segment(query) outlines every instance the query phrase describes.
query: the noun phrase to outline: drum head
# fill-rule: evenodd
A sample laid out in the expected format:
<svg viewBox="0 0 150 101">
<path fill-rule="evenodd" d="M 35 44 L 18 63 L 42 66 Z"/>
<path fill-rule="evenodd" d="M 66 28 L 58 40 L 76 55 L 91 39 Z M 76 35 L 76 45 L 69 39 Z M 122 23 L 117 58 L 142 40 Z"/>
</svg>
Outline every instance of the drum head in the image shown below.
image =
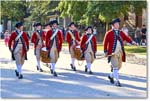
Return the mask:
<svg viewBox="0 0 150 101">
<path fill-rule="evenodd" d="M 44 51 L 47 51 L 46 47 L 44 47 L 40 50 Z"/>
</svg>

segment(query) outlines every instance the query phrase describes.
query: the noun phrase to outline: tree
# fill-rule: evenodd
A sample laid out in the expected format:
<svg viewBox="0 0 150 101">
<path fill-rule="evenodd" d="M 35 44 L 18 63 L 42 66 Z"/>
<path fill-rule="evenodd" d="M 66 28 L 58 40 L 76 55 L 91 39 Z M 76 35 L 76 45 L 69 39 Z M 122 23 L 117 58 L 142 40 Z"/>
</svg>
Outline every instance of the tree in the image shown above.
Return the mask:
<svg viewBox="0 0 150 101">
<path fill-rule="evenodd" d="M 59 7 L 55 7 L 57 8 L 55 9 L 60 11 L 60 16 L 63 17 L 67 16 L 71 17 L 72 20 L 76 22 L 80 23 L 80 21 L 83 17 L 83 15 L 86 11 L 87 6 L 87 2 L 83 1 L 61 1 L 58 6 Z"/>
<path fill-rule="evenodd" d="M 6 30 L 7 29 L 7 25 L 8 19 L 14 20 L 14 21 L 18 20 L 23 21 L 23 19 L 26 13 L 25 10 L 26 12 L 26 5 L 25 1 L 17 0 L 19 1 L 10 1 L 12 2 L 8 1 L 1 1 L 1 13 L 0 11 L 1 15 L 3 21 L 4 19 L 4 30 Z"/>
<path fill-rule="evenodd" d="M 15 19 L 19 20 L 23 18 L 25 16 L 25 12 L 23 11 L 26 11 L 26 5 L 25 1 L 10 1 L 12 2 L 8 1 L 1 1 L 1 14 L 2 18 L 7 17 L 9 19 Z"/>
<path fill-rule="evenodd" d="M 30 15 L 29 19 L 31 20 L 35 20 L 39 21 L 44 22 L 44 21 L 46 17 L 50 12 L 54 12 L 54 10 L 52 9 L 56 8 L 57 4 L 58 6 L 59 1 L 30 1 L 29 4 L 29 8 L 28 8 L 31 15 Z"/>
<path fill-rule="evenodd" d="M 60 16 L 63 17 L 68 16 L 72 18 L 72 20 L 82 24 L 89 25 L 93 25 L 97 27 L 98 27 L 98 32 L 99 32 L 103 29 L 99 28 L 102 26 L 103 28 L 105 24 L 106 28 L 105 26 L 107 32 L 109 23 L 113 18 L 120 17 L 128 16 L 128 12 L 131 11 L 131 6 L 133 7 L 136 13 L 136 14 L 140 12 L 141 15 L 142 9 L 142 8 L 146 8 L 146 1 L 112 1 L 61 1 L 56 9 L 60 11 Z M 106 32 L 101 32 L 104 33 Z"/>
<path fill-rule="evenodd" d="M 134 13 L 135 11 L 136 17 L 136 21 L 135 19 L 136 23 L 135 26 L 138 26 L 139 22 L 138 18 L 139 20 L 139 16 L 142 16 L 142 12 L 143 8 L 146 9 L 147 5 L 146 6 L 146 1 L 133 1 L 129 3 L 133 6 L 130 7 L 133 9 L 131 9 Z"/>
</svg>

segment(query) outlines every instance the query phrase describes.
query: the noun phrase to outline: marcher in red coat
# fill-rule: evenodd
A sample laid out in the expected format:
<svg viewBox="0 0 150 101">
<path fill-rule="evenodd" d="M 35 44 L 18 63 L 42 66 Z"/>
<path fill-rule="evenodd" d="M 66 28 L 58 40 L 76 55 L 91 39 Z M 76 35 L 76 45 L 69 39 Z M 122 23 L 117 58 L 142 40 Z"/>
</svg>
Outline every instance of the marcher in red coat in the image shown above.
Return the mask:
<svg viewBox="0 0 150 101">
<path fill-rule="evenodd" d="M 85 29 L 86 33 L 83 37 L 81 43 L 81 47 L 83 54 L 83 55 L 85 59 L 87 64 L 86 64 L 85 68 L 85 72 L 87 72 L 89 69 L 89 74 L 92 74 L 91 67 L 91 65 L 96 57 L 95 55 L 97 50 L 97 45 L 96 38 L 93 34 L 93 30 L 91 26 L 89 26 Z"/>
<path fill-rule="evenodd" d="M 49 51 L 49 54 L 51 66 L 51 73 L 55 76 L 57 76 L 57 74 L 55 70 L 55 65 L 57 61 L 59 56 L 59 52 L 61 51 L 63 39 L 61 31 L 58 29 L 58 24 L 57 20 L 53 20 L 52 22 L 51 20 L 52 30 L 50 30 L 47 32 L 46 39 L 46 46 Z"/>
<path fill-rule="evenodd" d="M 119 81 L 119 75 L 118 71 L 121 67 L 122 65 L 122 61 L 125 62 L 125 52 L 123 42 L 125 40 L 130 43 L 133 44 L 135 44 L 135 42 L 131 40 L 128 36 L 126 36 L 124 32 L 119 30 L 119 25 L 120 19 L 118 18 L 113 20 L 112 19 L 111 25 L 112 23 L 112 29 L 110 31 L 106 32 L 104 39 L 103 46 L 104 44 L 104 51 L 106 55 L 107 57 L 108 55 L 108 62 L 111 62 L 112 70 L 112 72 L 108 77 L 111 83 L 114 84 L 114 80 L 113 78 L 117 79 L 116 80 L 116 86 L 121 86 L 120 82 Z"/>
<path fill-rule="evenodd" d="M 75 47 L 80 45 L 80 37 L 78 31 L 76 29 L 74 22 L 72 22 L 68 25 L 69 27 L 69 29 L 66 34 L 66 40 L 69 45 L 69 49 L 71 56 L 71 60 L 72 60 L 71 64 L 70 64 L 72 69 L 75 71 L 76 71 L 75 62 L 75 58 L 74 49 Z"/>
<path fill-rule="evenodd" d="M 34 53 L 36 57 L 37 65 L 37 70 L 39 70 L 40 72 L 44 72 L 43 71 L 40 64 L 40 54 L 41 48 L 45 46 L 45 42 L 44 44 L 45 40 L 45 33 L 46 32 L 42 31 L 42 27 L 41 23 L 37 22 L 39 23 L 35 23 L 34 26 L 36 30 L 37 31 L 33 32 L 32 36 L 31 41 L 34 45 Z"/>
<path fill-rule="evenodd" d="M 29 49 L 29 43 L 27 35 L 24 31 L 23 33 L 23 24 L 22 22 L 18 22 L 17 24 L 16 22 L 15 28 L 16 26 L 16 31 L 12 32 L 10 37 L 8 45 L 9 47 L 9 49 L 12 54 L 13 61 L 14 60 L 16 61 L 16 65 L 17 67 L 15 71 L 16 75 L 19 79 L 22 79 L 23 78 L 22 71 L 22 66 L 24 63 L 25 58 L 27 61 L 27 52 Z"/>
</svg>

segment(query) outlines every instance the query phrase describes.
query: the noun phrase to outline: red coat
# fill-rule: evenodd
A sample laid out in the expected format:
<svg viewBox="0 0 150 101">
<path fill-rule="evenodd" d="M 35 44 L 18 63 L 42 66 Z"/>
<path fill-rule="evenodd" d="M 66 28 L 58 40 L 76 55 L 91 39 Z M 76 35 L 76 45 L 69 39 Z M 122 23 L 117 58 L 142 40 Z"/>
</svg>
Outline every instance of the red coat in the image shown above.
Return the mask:
<svg viewBox="0 0 150 101">
<path fill-rule="evenodd" d="M 38 37 L 36 33 L 38 32 L 34 32 L 32 35 L 31 42 L 34 43 L 34 48 L 36 48 L 36 43 L 38 39 Z M 41 36 L 42 42 L 45 41 L 45 33 L 46 32 L 42 31 L 42 38 Z M 43 46 L 44 48 L 44 44 L 43 42 Z"/>
<path fill-rule="evenodd" d="M 58 52 L 60 52 L 60 51 L 62 47 L 62 45 L 63 39 L 62 34 L 60 30 L 57 32 L 56 39 L 56 44 Z M 52 30 L 49 30 L 46 35 L 46 46 L 48 50 L 50 50 L 52 45 L 51 46 L 52 40 L 49 39 L 53 36 L 51 35 L 53 35 Z"/>
<path fill-rule="evenodd" d="M 70 47 L 73 43 L 73 40 L 70 34 L 68 33 L 70 32 L 67 32 L 66 37 L 66 41 L 68 42 L 69 46 L 69 50 L 70 48 Z M 74 32 L 75 34 L 75 40 L 80 41 L 80 37 L 78 31 L 75 30 Z"/>
<path fill-rule="evenodd" d="M 8 43 L 8 46 L 10 50 L 14 50 L 15 47 L 15 44 L 16 44 L 15 38 L 16 39 L 17 36 L 17 33 L 16 32 L 12 32 Z M 23 47 L 23 49 L 22 49 L 22 57 L 24 54 L 26 54 L 27 50 L 29 49 L 29 40 L 28 40 L 28 37 L 27 34 L 25 32 L 23 32 L 22 37 L 24 41 L 25 44 L 25 47 Z M 25 48 L 25 47 L 27 47 Z M 26 49 L 26 48 L 28 48 Z"/>
<path fill-rule="evenodd" d="M 83 52 L 86 51 L 88 44 L 86 44 L 86 43 L 88 39 L 88 35 L 86 34 L 85 34 L 82 39 L 81 44 L 82 45 L 80 45 Z M 92 49 L 95 54 L 97 50 L 97 45 L 96 38 L 97 37 L 93 36 L 90 42 L 91 42 Z"/>
<path fill-rule="evenodd" d="M 108 52 L 108 55 L 110 55 L 114 52 L 112 51 L 115 51 L 115 48 L 113 47 L 116 47 L 116 43 L 117 39 L 115 37 L 115 32 L 114 34 L 113 30 L 109 30 L 111 31 L 106 32 L 103 43 L 104 47 L 104 52 Z M 120 31 L 120 35 L 122 39 L 122 41 L 126 41 L 125 40 L 130 43 L 132 43 L 132 41 L 128 36 L 127 37 L 123 31 Z M 125 62 L 125 51 L 122 58 L 122 61 Z M 121 47 L 124 47 L 123 42 L 122 43 L 123 46 Z"/>
</svg>

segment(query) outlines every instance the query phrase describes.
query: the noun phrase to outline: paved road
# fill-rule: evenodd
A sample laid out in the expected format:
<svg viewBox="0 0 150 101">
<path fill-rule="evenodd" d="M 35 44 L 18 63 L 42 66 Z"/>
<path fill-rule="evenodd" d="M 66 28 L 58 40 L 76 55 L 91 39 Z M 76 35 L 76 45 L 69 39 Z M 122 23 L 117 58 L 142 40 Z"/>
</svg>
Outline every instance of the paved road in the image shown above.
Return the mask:
<svg viewBox="0 0 150 101">
<path fill-rule="evenodd" d="M 69 56 L 67 47 L 64 47 L 61 52 L 60 57 L 56 66 L 56 70 L 58 73 L 58 77 L 53 77 L 50 73 L 49 68 L 48 68 L 43 64 L 42 63 L 42 68 L 43 68 L 45 72 L 41 73 L 41 72 L 36 71 L 35 63 L 35 58 L 33 53 L 33 49 L 34 48 L 30 47 L 30 51 L 28 53 L 28 61 L 26 61 L 24 67 L 23 65 L 23 69 L 24 79 L 20 80 L 15 77 L 15 71 L 14 73 L 15 66 L 15 62 L 11 61 L 10 54 L 9 50 L 4 46 L 4 43 L 0 42 L 0 59 L 1 79 L 0 77 L 1 85 L 1 97 L 4 98 L 146 98 L 147 96 L 147 70 L 146 66 L 134 64 L 124 63 L 122 68 L 120 71 L 120 80 L 122 84 L 123 87 L 117 87 L 113 85 L 110 84 L 107 78 L 108 73 L 109 75 L 110 68 L 110 64 L 108 64 L 106 59 L 101 59 L 94 61 L 94 64 L 92 65 L 92 69 L 94 73 L 93 75 L 90 75 L 84 72 L 84 67 L 85 63 L 84 61 L 82 66 L 79 66 L 77 61 L 76 60 L 77 70 L 76 72 L 71 70 L 69 65 L 70 63 L 70 56 Z"/>
</svg>

